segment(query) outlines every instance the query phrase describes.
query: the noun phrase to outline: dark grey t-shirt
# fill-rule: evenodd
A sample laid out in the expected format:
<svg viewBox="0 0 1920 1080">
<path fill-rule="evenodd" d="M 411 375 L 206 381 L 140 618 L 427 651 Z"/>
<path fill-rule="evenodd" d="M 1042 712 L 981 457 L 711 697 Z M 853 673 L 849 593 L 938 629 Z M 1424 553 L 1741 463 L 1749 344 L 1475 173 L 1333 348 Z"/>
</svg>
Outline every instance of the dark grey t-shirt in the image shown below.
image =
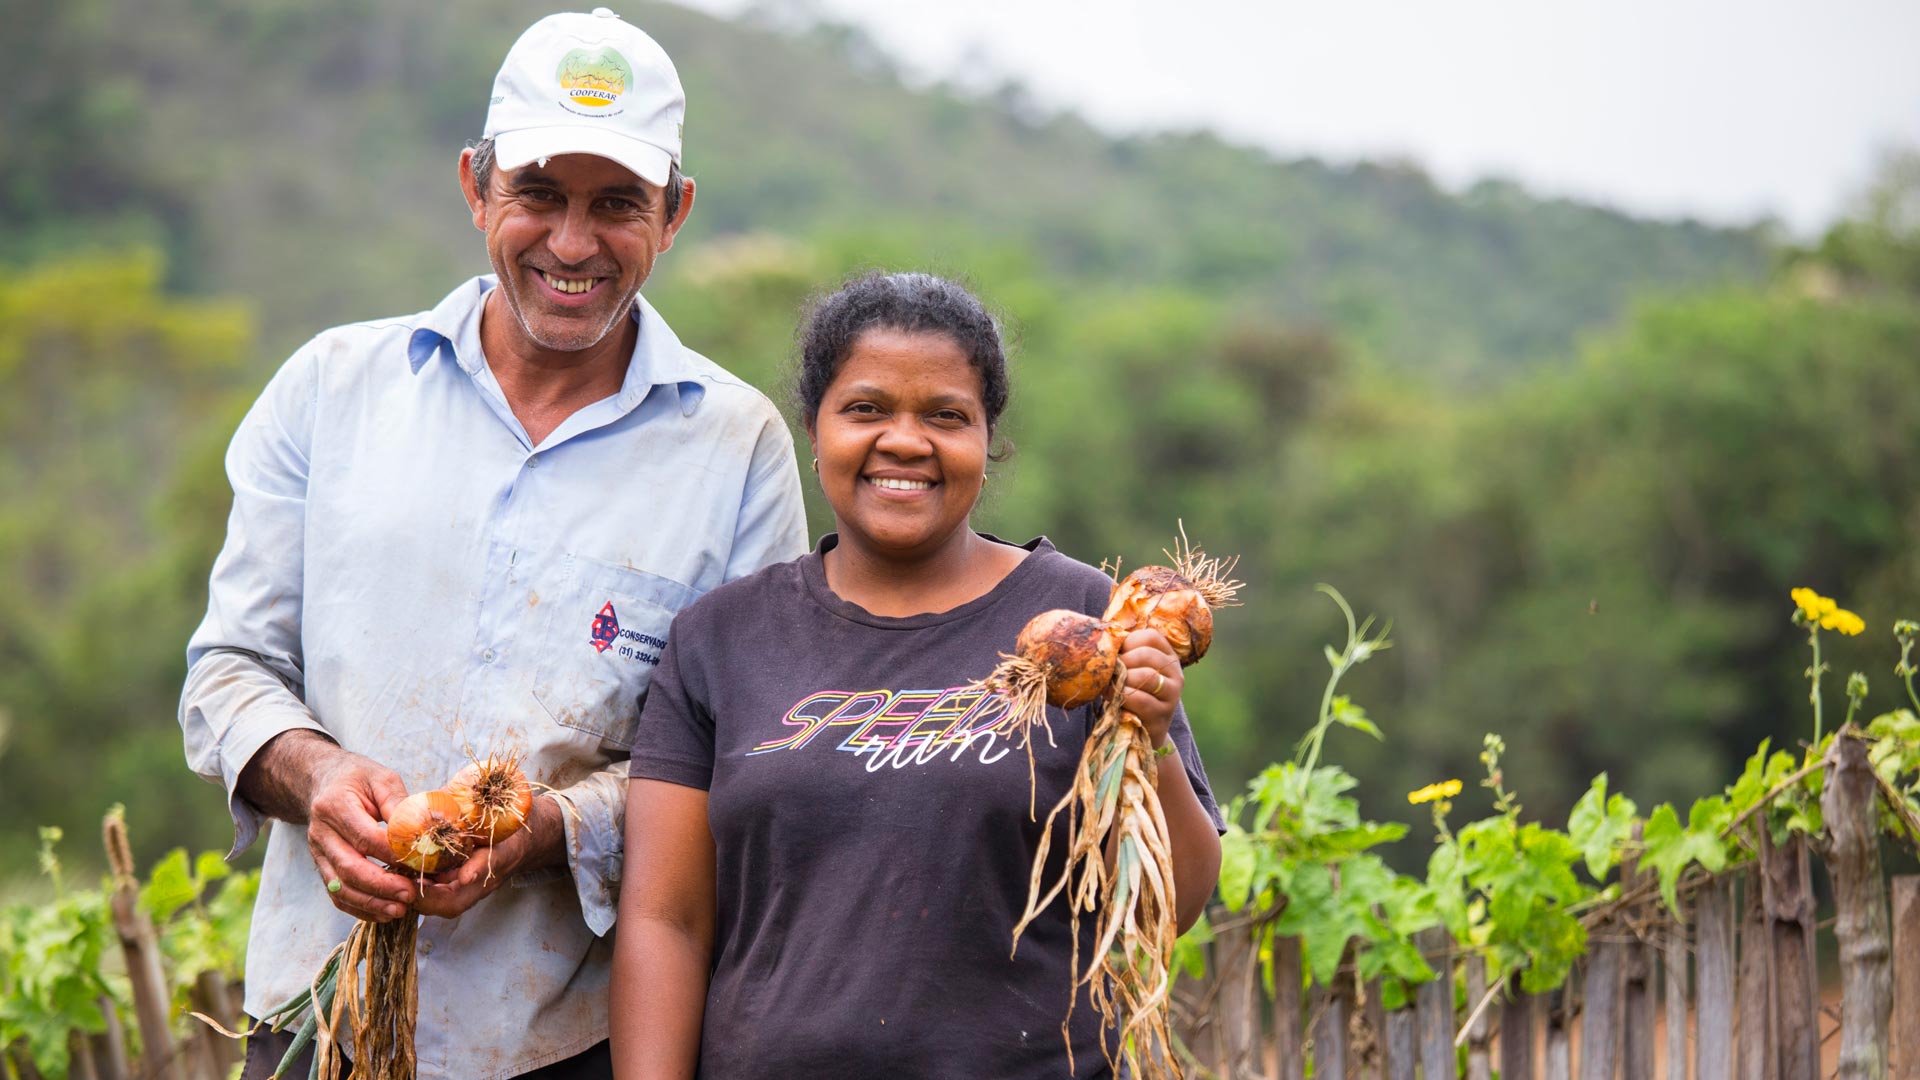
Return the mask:
<svg viewBox="0 0 1920 1080">
<path fill-rule="evenodd" d="M 1028 929 L 1010 958 L 1011 931 L 1023 913 L 1041 824 L 1029 820 L 1028 757 L 1018 746 L 985 733 L 1005 709 L 999 699 L 962 689 L 991 670 L 1031 616 L 1054 607 L 1102 614 L 1113 582 L 1103 573 L 1058 553 L 1043 537 L 1024 546 L 1031 552 L 992 592 L 951 611 L 903 618 L 877 617 L 831 593 L 821 565 L 831 534 L 815 552 L 716 589 L 677 615 L 647 697 L 632 754 L 631 775 L 706 789 L 717 860 L 718 922 L 699 1073 L 710 1080 L 901 1078 L 1048 1078 L 1108 1076 L 1095 1016 L 1082 996 L 1073 1018 L 1076 1071 L 1070 1074 L 1060 1028 L 1071 985 L 1068 912 L 1062 899 Z M 1055 745 L 1036 739 L 1039 820 L 1067 789 L 1093 715 L 1050 713 Z M 1177 713 L 1170 733 L 1208 814 L 1220 819 L 1184 714 Z M 1064 813 L 1053 840 L 1055 874 L 1065 845 Z M 1092 947 L 1092 918 L 1082 920 L 1082 955 Z"/>
</svg>

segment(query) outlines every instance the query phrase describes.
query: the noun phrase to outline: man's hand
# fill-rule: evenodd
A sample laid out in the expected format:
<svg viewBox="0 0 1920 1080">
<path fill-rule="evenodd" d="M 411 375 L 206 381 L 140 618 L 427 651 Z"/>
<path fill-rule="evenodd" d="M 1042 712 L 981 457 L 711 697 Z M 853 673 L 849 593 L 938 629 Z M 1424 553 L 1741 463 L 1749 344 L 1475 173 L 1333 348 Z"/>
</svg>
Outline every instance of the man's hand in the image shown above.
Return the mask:
<svg viewBox="0 0 1920 1080">
<path fill-rule="evenodd" d="M 426 877 L 423 890 L 413 898 L 413 908 L 420 913 L 454 919 L 506 883 L 511 875 L 565 862 L 565 836 L 561 805 L 551 796 L 534 797 L 525 826 L 498 844 L 477 849 L 467 861 L 451 870 Z"/>
<path fill-rule="evenodd" d="M 383 868 L 391 858 L 384 822 L 390 809 L 407 795 L 403 781 L 392 770 L 344 749 L 316 732 L 296 729 L 273 738 L 250 760 L 237 785 L 242 796 L 273 817 L 307 826 L 309 848 L 321 882 L 325 884 L 335 907 L 360 919 L 383 923 L 404 915 L 418 888 L 411 879 Z"/>
</svg>

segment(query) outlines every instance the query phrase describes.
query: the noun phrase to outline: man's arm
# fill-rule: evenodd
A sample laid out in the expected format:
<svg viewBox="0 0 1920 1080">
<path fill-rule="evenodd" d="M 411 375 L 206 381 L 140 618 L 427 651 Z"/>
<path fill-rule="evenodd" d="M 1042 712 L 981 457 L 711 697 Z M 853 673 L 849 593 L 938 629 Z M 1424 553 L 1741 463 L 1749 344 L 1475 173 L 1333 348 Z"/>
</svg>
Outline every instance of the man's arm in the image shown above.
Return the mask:
<svg viewBox="0 0 1920 1080">
<path fill-rule="evenodd" d="M 383 808 L 406 793 L 396 775 L 335 745 L 302 700 L 303 674 L 300 642 L 307 478 L 315 398 L 314 358 L 311 346 L 296 353 L 268 385 L 240 425 L 225 463 L 235 496 L 226 540 L 210 577 L 208 612 L 188 647 L 188 672 L 178 712 L 188 761 L 196 773 L 226 788 L 236 833 L 234 855 L 252 844 L 264 815 L 309 825 L 309 842 L 324 881 L 342 879 L 334 903 L 355 916 L 385 919 L 396 912 L 381 896 L 404 896 L 405 879 L 381 870 L 364 857 L 388 854 L 378 823 Z"/>
</svg>

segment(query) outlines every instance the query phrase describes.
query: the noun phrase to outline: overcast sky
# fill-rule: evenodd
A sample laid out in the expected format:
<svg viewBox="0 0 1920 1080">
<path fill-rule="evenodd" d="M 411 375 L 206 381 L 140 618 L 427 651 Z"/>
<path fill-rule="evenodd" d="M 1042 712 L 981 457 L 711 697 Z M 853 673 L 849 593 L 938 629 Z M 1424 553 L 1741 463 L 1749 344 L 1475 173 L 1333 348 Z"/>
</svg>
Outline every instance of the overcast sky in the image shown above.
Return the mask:
<svg viewBox="0 0 1920 1080">
<path fill-rule="evenodd" d="M 1740 223 L 1771 214 L 1804 234 L 1828 223 L 1869 178 L 1879 150 L 1897 144 L 1920 149 L 1920 3 L 1910 0 L 1326 0 L 1311 4 L 1289 0 L 1082 0 L 803 0 L 804 7 L 861 26 L 918 78 L 980 83 L 1014 75 L 1045 105 L 1069 108 L 1112 130 L 1205 127 L 1288 156 L 1412 158 L 1452 188 L 1491 174 L 1516 179 L 1538 192 L 1577 197 L 1651 215 Z M 686 0 L 716 14 L 738 13 L 753 0 Z"/>
</svg>

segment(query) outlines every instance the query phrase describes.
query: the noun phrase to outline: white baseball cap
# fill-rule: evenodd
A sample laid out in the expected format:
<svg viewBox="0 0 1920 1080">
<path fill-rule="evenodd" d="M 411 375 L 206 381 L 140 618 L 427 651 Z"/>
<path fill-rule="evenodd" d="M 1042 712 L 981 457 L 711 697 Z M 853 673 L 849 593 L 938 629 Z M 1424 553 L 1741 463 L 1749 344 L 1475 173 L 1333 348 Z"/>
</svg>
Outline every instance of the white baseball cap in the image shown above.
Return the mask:
<svg viewBox="0 0 1920 1080">
<path fill-rule="evenodd" d="M 497 165 L 505 170 L 564 154 L 591 154 L 615 161 L 654 185 L 665 185 L 671 164 L 680 163 L 685 96 L 672 61 L 653 39 L 603 6 L 589 14 L 561 13 L 542 18 L 522 34 L 509 51 L 496 77 L 483 135 L 494 140 Z"/>
</svg>

